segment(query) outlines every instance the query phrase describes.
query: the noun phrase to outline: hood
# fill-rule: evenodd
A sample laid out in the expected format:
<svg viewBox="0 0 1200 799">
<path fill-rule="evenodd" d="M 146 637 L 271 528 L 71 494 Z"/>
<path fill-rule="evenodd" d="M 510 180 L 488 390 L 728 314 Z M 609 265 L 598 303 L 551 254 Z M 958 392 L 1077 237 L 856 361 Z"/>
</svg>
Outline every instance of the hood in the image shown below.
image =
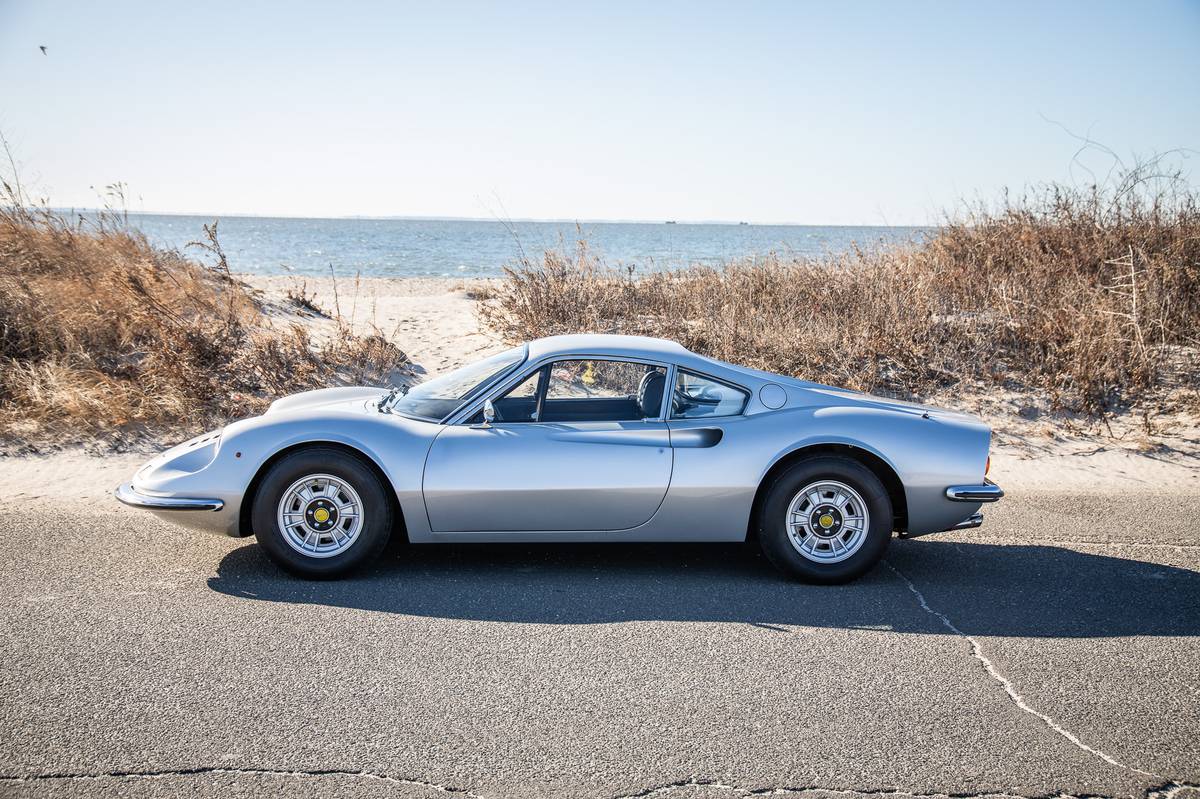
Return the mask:
<svg viewBox="0 0 1200 799">
<path fill-rule="evenodd" d="M 387 393 L 387 389 L 359 386 L 322 389 L 304 392 L 281 398 L 273 402 L 265 412 L 268 414 L 351 403 L 365 409 L 365 401 L 381 397 Z"/>
</svg>

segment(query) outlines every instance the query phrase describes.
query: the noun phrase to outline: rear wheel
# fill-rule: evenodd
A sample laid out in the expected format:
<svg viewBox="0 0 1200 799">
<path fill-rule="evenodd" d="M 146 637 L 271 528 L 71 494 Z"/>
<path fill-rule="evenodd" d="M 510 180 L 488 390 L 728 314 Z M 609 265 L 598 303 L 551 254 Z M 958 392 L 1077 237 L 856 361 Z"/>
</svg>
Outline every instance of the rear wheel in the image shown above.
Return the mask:
<svg viewBox="0 0 1200 799">
<path fill-rule="evenodd" d="M 385 488 L 373 470 L 361 460 L 341 450 L 325 447 L 310 447 L 288 454 L 270 468 L 257 492 L 251 512 L 252 527 L 266 553 L 279 566 L 302 577 L 317 579 L 341 576 L 376 558 L 386 545 L 391 533 L 392 511 Z"/>
<path fill-rule="evenodd" d="M 868 571 L 882 558 L 891 537 L 893 519 L 891 501 L 883 484 L 874 473 L 857 461 L 840 456 L 816 456 L 796 462 L 777 477 L 768 490 L 759 513 L 759 540 L 765 555 L 781 571 L 809 582 L 829 584 L 847 582 Z"/>
</svg>

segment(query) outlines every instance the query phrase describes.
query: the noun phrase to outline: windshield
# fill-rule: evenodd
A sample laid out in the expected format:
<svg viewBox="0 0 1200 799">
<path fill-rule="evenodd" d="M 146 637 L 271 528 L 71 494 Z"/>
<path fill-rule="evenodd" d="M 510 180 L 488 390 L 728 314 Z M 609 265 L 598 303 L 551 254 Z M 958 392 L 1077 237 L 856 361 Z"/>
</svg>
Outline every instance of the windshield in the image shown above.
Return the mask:
<svg viewBox="0 0 1200 799">
<path fill-rule="evenodd" d="M 396 398 L 389 407 L 393 412 L 433 420 L 439 420 L 449 415 L 477 388 L 510 370 L 525 360 L 524 346 L 509 350 L 436 377 L 413 387 L 405 394 Z"/>
</svg>

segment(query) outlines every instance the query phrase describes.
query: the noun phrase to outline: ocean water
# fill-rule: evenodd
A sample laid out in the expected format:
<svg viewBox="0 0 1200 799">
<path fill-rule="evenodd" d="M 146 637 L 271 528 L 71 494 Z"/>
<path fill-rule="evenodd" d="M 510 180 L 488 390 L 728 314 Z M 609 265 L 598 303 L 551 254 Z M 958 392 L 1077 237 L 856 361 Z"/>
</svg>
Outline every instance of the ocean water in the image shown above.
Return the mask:
<svg viewBox="0 0 1200 799">
<path fill-rule="evenodd" d="M 611 265 L 635 265 L 640 269 L 672 269 L 694 263 L 716 265 L 735 258 L 770 254 L 814 256 L 845 251 L 854 246 L 870 249 L 920 238 L 927 229 L 904 227 L 845 227 L 595 222 L 590 223 L 456 220 L 283 218 L 234 216 L 219 218 L 219 238 L 233 271 L 266 274 L 336 275 L 493 277 L 524 252 L 530 255 L 564 245 L 572 249 L 581 237 Z M 187 245 L 203 237 L 202 225 L 213 221 L 214 217 L 148 214 L 129 214 L 129 224 L 142 230 L 154 243 L 202 257 L 204 253 Z"/>
</svg>

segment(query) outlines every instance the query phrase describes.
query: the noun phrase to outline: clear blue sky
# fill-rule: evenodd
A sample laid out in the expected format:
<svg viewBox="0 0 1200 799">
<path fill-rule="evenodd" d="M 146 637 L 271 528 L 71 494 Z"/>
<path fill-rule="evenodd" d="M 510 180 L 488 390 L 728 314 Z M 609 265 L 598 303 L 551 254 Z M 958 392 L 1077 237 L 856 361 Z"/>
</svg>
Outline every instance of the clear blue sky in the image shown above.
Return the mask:
<svg viewBox="0 0 1200 799">
<path fill-rule="evenodd" d="M 1078 143 L 1042 116 L 1103 142 L 1125 156 L 1183 147 L 1200 150 L 1200 2 L 1019 2 L 541 3 L 79 2 L 0 0 L 0 126 L 14 147 L 25 177 L 57 206 L 96 206 L 96 187 L 118 180 L 129 184 L 132 210 L 297 215 L 433 215 L 530 218 L 726 220 L 828 224 L 921 224 L 964 197 L 994 197 L 1001 187 L 1072 178 L 1069 165 Z M 1200 177 L 1200 154 L 1183 165 Z"/>
</svg>

